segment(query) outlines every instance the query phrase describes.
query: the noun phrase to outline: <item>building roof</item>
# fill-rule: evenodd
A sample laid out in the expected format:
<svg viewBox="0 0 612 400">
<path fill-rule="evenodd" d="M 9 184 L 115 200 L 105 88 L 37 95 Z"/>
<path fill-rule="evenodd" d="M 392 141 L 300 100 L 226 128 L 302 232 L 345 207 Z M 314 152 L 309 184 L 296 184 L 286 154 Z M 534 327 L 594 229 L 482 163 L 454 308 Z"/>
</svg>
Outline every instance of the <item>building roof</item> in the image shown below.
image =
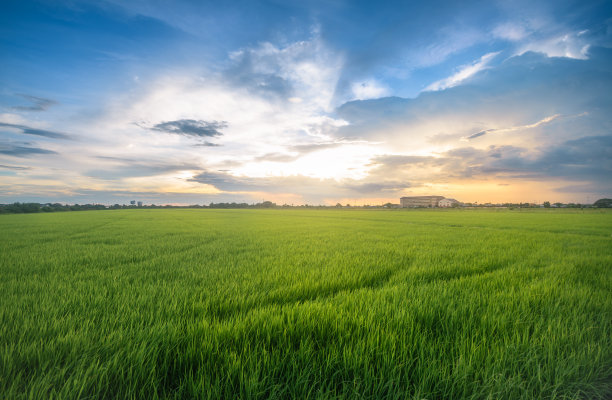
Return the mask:
<svg viewBox="0 0 612 400">
<path fill-rule="evenodd" d="M 403 199 L 412 199 L 419 200 L 438 199 L 444 199 L 444 197 L 442 196 L 404 196 L 406 197 L 401 197 L 400 200 Z"/>
</svg>

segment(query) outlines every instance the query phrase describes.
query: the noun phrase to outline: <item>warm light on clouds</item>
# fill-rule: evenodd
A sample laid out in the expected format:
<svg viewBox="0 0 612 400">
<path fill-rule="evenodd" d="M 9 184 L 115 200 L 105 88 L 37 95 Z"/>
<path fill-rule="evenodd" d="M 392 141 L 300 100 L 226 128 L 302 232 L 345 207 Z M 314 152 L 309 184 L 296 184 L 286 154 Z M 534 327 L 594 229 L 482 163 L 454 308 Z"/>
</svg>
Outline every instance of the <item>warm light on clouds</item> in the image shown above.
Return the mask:
<svg viewBox="0 0 612 400">
<path fill-rule="evenodd" d="M 469 141 L 485 135 L 499 133 L 503 133 L 514 132 L 529 129 L 536 128 L 542 125 L 550 122 L 560 117 L 560 114 L 555 114 L 544 118 L 532 124 L 523 125 L 519 126 L 515 126 L 507 128 L 493 128 L 484 130 L 470 135 L 471 136 L 463 137 L 460 139 L 464 141 Z"/>
<path fill-rule="evenodd" d="M 186 3 L 148 4 L 105 2 L 75 7 L 62 2 L 35 10 L 6 7 L 14 23 L 7 29 L 12 48 L 4 44 L 0 100 L 0 202 L 41 201 L 122 203 L 133 197 L 156 203 L 190 204 L 228 201 L 249 202 L 267 200 L 290 204 L 367 204 L 398 203 L 400 195 L 441 195 L 471 202 L 566 201 L 582 202 L 612 195 L 611 133 L 610 126 L 612 42 L 605 13 L 597 3 L 578 8 L 546 1 L 528 9 L 514 4 L 448 3 L 443 14 L 426 5 L 408 2 L 391 7 L 346 3 L 341 13 L 333 4 L 284 5 L 277 8 L 254 2 L 242 13 L 240 7 L 189 5 L 189 19 L 181 15 Z M 94 17 L 100 24 L 77 24 L 54 29 L 59 20 L 87 21 Z M 413 23 L 392 24 L 387 21 L 414 17 Z M 29 51 L 44 44 L 45 54 Z M 577 16 L 572 20 L 565 18 L 571 10 Z"/>
<path fill-rule="evenodd" d="M 132 191 L 143 192 L 178 193 L 204 194 L 213 195 L 221 193 L 218 189 L 211 185 L 193 183 L 189 179 L 194 175 L 194 171 L 184 171 L 177 174 L 157 175 L 152 179 L 149 177 L 140 177 L 126 178 L 125 181 L 127 188 Z"/>
</svg>

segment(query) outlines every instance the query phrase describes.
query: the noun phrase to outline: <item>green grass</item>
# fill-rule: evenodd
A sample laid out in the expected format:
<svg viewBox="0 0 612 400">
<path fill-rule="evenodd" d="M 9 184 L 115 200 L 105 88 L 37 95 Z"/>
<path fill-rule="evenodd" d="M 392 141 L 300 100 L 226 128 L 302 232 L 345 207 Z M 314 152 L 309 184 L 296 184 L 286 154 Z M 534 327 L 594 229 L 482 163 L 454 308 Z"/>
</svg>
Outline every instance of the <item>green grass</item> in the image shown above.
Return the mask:
<svg viewBox="0 0 612 400">
<path fill-rule="evenodd" d="M 289 210 L 121 210 L 0 216 L 0 399 L 116 398 L 127 399 L 182 398 L 236 398 L 541 399 L 609 399 L 612 395 L 612 213 L 600 211 L 539 210 L 535 211 L 443 210 L 429 211 Z"/>
</svg>

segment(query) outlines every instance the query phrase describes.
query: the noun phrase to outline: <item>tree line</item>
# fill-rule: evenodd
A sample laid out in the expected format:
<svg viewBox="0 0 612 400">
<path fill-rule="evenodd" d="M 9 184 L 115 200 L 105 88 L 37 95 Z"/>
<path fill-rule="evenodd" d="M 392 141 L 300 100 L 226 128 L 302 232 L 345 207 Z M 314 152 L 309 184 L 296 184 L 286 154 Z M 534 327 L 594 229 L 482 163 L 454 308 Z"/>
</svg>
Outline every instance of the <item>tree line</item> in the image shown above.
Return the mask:
<svg viewBox="0 0 612 400">
<path fill-rule="evenodd" d="M 56 203 L 49 203 L 45 204 L 35 203 L 23 203 L 17 202 L 10 204 L 0 204 L 0 214 L 33 213 L 76 211 L 97 210 L 129 209 L 142 208 L 215 208 L 226 209 L 249 208 L 273 208 L 277 207 L 276 203 L 268 201 L 254 204 L 240 203 L 211 203 L 208 205 L 198 205 L 198 204 L 186 206 L 158 205 L 153 204 L 140 206 L 132 205 L 125 205 L 116 204 L 108 206 L 100 204 L 76 204 L 72 205 Z"/>
<path fill-rule="evenodd" d="M 21 203 L 18 202 L 10 204 L 0 204 L 0 214 L 13 213 L 31 213 L 48 212 L 71 211 L 98 210 L 107 209 L 106 205 L 96 204 L 89 204 L 81 205 L 77 204 L 71 205 L 65 205 L 58 203 L 51 204 L 29 203 Z"/>
<path fill-rule="evenodd" d="M 270 201 L 262 201 L 264 202 L 251 204 L 245 203 L 228 203 L 224 202 L 220 203 L 211 203 L 208 205 L 199 205 L 197 204 L 185 206 L 159 205 L 154 204 L 141 206 L 116 204 L 109 206 L 98 204 L 85 204 L 81 205 L 77 204 L 72 205 L 56 203 L 48 203 L 44 204 L 36 203 L 23 203 L 17 202 L 10 204 L 0 204 L 0 214 L 30 213 L 76 211 L 99 210 L 127 209 L 144 208 L 150 209 L 157 208 L 201 208 L 224 209 L 287 208 L 337 208 L 352 207 L 349 205 L 343 206 L 339 203 L 334 206 L 317 206 L 303 205 L 295 206 L 286 204 L 280 205 Z M 542 207 L 549 208 L 580 208 L 584 207 L 603 208 L 612 208 L 612 199 L 603 198 L 598 200 L 591 205 L 585 205 L 570 203 L 569 204 L 544 202 Z M 506 203 L 498 205 L 488 204 L 475 204 L 467 203 L 463 206 L 472 207 L 484 207 L 497 206 L 506 207 L 510 209 L 517 208 L 539 208 L 539 205 L 524 203 Z M 388 203 L 382 206 L 365 206 L 356 208 L 396 208 L 394 204 Z"/>
</svg>

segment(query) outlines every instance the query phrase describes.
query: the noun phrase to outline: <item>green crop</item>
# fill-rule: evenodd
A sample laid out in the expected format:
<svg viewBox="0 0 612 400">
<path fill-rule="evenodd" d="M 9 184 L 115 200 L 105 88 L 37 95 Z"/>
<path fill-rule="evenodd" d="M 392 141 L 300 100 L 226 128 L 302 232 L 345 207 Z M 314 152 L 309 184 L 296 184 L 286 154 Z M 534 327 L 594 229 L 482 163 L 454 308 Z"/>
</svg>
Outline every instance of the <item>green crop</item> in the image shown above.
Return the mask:
<svg viewBox="0 0 612 400">
<path fill-rule="evenodd" d="M 612 213 L 602 211 L 538 210 L 533 211 L 443 210 L 121 210 L 0 216 L 0 399 L 102 398 L 137 399 L 173 398 L 252 399 L 274 398 L 445 399 L 610 399 L 612 392 Z"/>
</svg>

